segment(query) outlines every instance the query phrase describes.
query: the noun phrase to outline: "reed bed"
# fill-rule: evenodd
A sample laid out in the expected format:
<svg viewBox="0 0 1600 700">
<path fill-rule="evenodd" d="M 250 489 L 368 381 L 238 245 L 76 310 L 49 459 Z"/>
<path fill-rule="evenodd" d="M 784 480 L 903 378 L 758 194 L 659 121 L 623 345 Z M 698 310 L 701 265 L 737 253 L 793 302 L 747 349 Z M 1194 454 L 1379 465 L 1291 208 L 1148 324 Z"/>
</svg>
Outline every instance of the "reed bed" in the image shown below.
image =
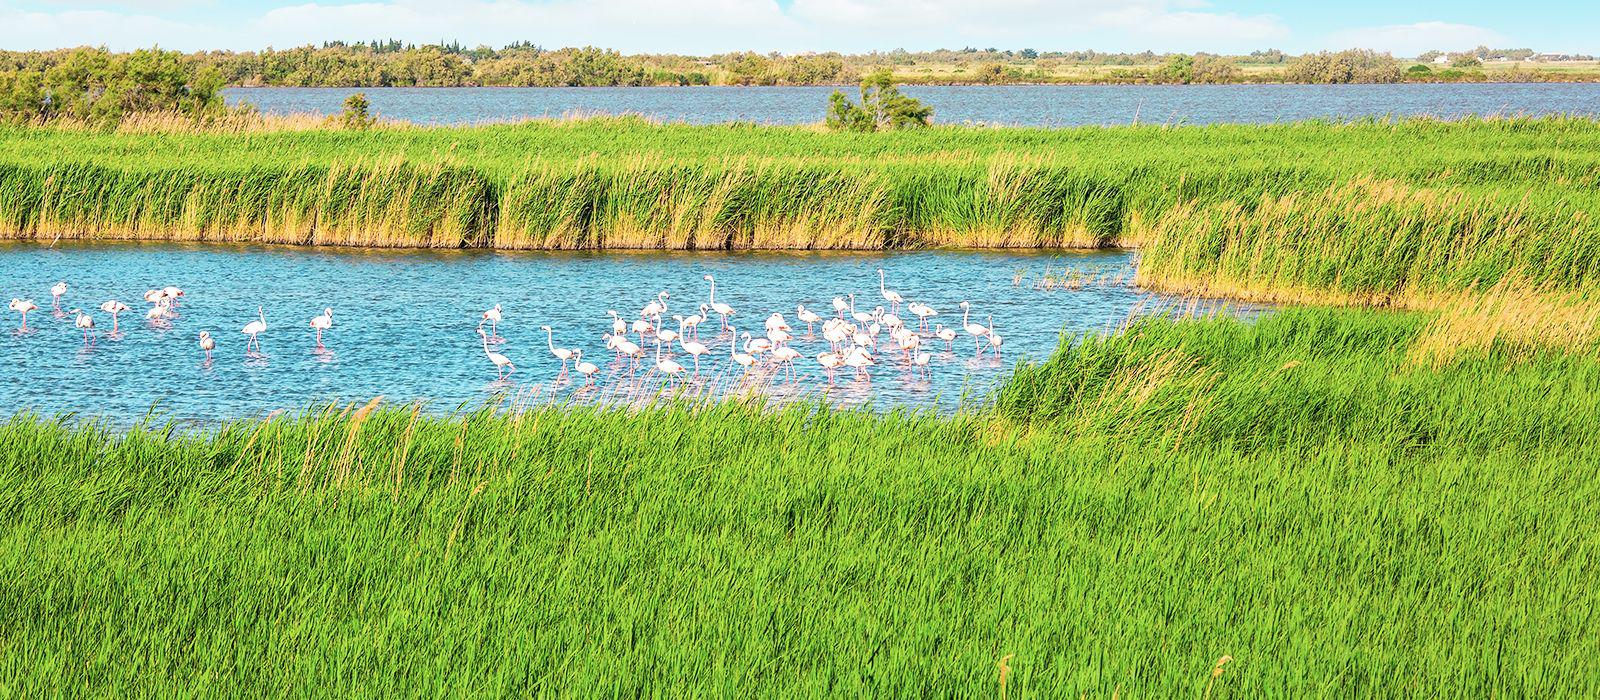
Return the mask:
<svg viewBox="0 0 1600 700">
<path fill-rule="evenodd" d="M 1243 126 L 1042 129 L 949 127 L 890 134 L 836 134 L 808 127 L 658 125 L 639 118 L 600 118 L 447 128 L 383 125 L 367 130 L 316 128 L 296 118 L 192 128 L 154 118 L 109 132 L 69 127 L 0 127 L 0 237 L 53 240 L 66 237 L 252 241 L 346 245 L 582 249 L 883 249 L 923 247 L 1092 248 L 1119 244 L 1172 251 L 1151 257 L 1153 274 L 1168 261 L 1195 257 L 1176 245 L 1200 246 L 1191 220 L 1245 220 L 1281 239 L 1304 221 L 1324 227 L 1315 235 L 1343 236 L 1345 228 L 1362 227 L 1362 246 L 1469 246 L 1477 228 L 1514 224 L 1524 236 L 1576 239 L 1592 231 L 1600 174 L 1600 131 L 1590 119 L 1559 118 L 1446 121 L 1419 120 Z M 1383 217 L 1361 220 L 1358 202 L 1377 196 Z M 1163 272 L 1177 280 L 1202 266 L 1181 264 Z M 1451 206 L 1474 214 L 1452 219 Z M 1560 249 L 1570 259 L 1588 250 Z"/>
<path fill-rule="evenodd" d="M 774 409 L 738 402 L 669 402 L 635 409 L 523 404 L 451 416 L 373 402 L 183 431 L 154 422 L 129 431 L 23 416 L 0 425 L 0 631 L 0 675 L 9 694 L 168 695 L 227 688 L 236 694 L 847 695 L 996 696 L 1167 696 L 1252 697 L 1307 694 L 1588 696 L 1600 689 L 1600 656 L 1586 611 L 1596 607 L 1600 458 L 1600 360 L 1588 353 L 1528 351 L 1508 337 L 1437 366 L 1408 359 L 1433 321 L 1429 314 L 1290 309 L 1255 321 L 1143 319 L 1115 336 L 1071 341 L 1046 364 L 1022 368 L 989 406 L 950 416 L 834 410 L 805 402 Z"/>
</svg>

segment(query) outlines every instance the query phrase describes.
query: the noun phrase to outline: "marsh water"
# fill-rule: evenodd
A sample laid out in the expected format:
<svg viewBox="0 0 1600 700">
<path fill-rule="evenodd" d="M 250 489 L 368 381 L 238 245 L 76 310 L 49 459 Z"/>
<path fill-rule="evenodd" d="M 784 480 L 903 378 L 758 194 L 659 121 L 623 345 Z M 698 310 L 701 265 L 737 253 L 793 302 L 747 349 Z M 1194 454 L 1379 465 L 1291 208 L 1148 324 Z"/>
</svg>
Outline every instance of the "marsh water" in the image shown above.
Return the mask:
<svg viewBox="0 0 1600 700">
<path fill-rule="evenodd" d="M 935 107 L 935 122 L 1046 126 L 1109 125 L 1135 122 L 1165 124 L 1266 123 L 1304 120 L 1426 115 L 1450 119 L 1467 115 L 1554 114 L 1600 114 L 1600 84 L 1508 84 L 1274 85 L 1166 86 L 1162 85 L 1056 86 L 908 86 L 904 91 Z M 668 122 L 713 123 L 740 121 L 777 124 L 800 124 L 820 122 L 832 87 L 710 87 L 652 88 L 235 88 L 225 91 L 230 103 L 250 102 L 269 113 L 338 113 L 347 94 L 366 92 L 377 115 L 423 124 L 457 124 L 596 114 L 637 114 Z"/>
<path fill-rule="evenodd" d="M 661 291 L 668 291 L 668 315 L 693 313 L 709 296 L 705 274 L 715 275 L 718 301 L 734 306 L 733 326 L 759 337 L 767 314 L 781 312 L 798 337 L 791 343 L 807 356 L 796 362 L 793 382 L 784 370 L 759 368 L 748 376 L 728 359 L 730 339 L 712 313 L 698 336 L 709 349 L 700 377 L 676 381 L 687 392 L 754 390 L 777 397 L 818 397 L 843 405 L 957 408 L 964 395 L 982 399 L 1021 360 L 1042 360 L 1057 347 L 1060 336 L 1114 328 L 1133 312 L 1147 313 L 1185 303 L 1130 287 L 1134 257 L 1121 251 L 1074 254 L 967 252 L 686 254 L 433 252 L 178 244 L 83 244 L 50 246 L 17 243 L 0 246 L 0 295 L 30 298 L 42 308 L 29 315 L 30 333 L 18 332 L 18 314 L 9 311 L 0 338 L 0 359 L 10 369 L 0 383 L 0 406 L 47 415 L 72 413 L 130 423 L 153 409 L 167 419 L 208 422 L 333 401 L 362 401 L 380 395 L 397 402 L 421 401 L 442 412 L 511 394 L 587 402 L 652 394 L 665 385 L 654 367 L 653 336 L 642 339 L 648 358 L 634 374 L 604 347 L 611 308 L 632 319 Z M 808 338 L 794 311 L 800 303 L 833 317 L 832 298 L 855 292 L 857 309 L 867 313 L 884 303 L 876 271 L 882 268 L 892 290 L 937 309 L 936 323 L 961 326 L 960 301 L 971 300 L 974 322 L 992 323 L 1004 340 L 999 356 L 975 357 L 974 339 L 963 333 L 951 348 L 931 336 L 921 345 L 932 357 L 925 377 L 918 377 L 880 335 L 879 364 L 863 379 L 842 368 L 832 389 L 814 356 L 828 349 L 825 340 Z M 580 348 L 600 368 L 592 389 L 578 376 L 558 383 L 561 364 L 550 352 L 542 325 L 551 325 L 557 347 Z M 501 343 L 491 349 L 511 359 L 519 370 L 500 381 L 476 331 L 484 309 L 502 305 Z M 146 321 L 145 291 L 170 285 L 185 290 L 174 318 Z M 60 280 L 69 285 L 61 308 L 89 310 L 99 336 L 86 345 L 72 315 L 53 316 L 50 287 Z M 260 357 L 247 357 L 242 327 L 256 318 L 258 304 L 267 318 Z M 335 323 L 319 353 L 308 321 L 329 306 Z M 120 316 L 120 337 L 110 337 L 111 318 L 98 306 L 114 298 L 132 308 Z M 203 329 L 217 338 L 212 362 L 205 362 L 196 338 Z M 1046 280 L 1077 280 L 1081 289 L 1043 288 Z M 692 369 L 692 358 L 679 349 L 675 358 Z"/>
</svg>

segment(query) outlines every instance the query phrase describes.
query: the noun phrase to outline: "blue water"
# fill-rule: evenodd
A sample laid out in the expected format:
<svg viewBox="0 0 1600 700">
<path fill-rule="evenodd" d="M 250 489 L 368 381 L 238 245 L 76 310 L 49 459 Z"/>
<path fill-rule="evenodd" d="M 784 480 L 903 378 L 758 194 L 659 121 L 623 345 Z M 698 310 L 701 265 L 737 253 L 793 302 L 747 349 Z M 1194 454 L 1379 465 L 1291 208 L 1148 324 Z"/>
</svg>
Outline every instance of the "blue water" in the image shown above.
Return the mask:
<svg viewBox="0 0 1600 700">
<path fill-rule="evenodd" d="M 1462 116 L 1466 115 L 1570 113 L 1600 115 L 1600 84 L 1401 84 L 1391 85 L 1064 86 L 910 86 L 905 91 L 935 107 L 935 122 L 1054 126 L 1128 124 L 1136 119 L 1142 123 L 1268 123 L 1320 118 L 1341 119 L 1393 115 Z M 783 124 L 820 122 L 832 87 L 673 87 L 653 88 L 235 88 L 225 91 L 230 103 L 249 102 L 270 113 L 338 113 L 347 94 L 366 92 L 376 112 L 383 117 L 427 124 L 455 124 L 601 113 L 633 113 L 671 122 L 712 123 L 736 121 Z"/>
<path fill-rule="evenodd" d="M 803 336 L 794 312 L 798 302 L 832 316 L 831 298 L 854 292 L 861 311 L 883 304 L 875 270 L 884 268 L 891 288 L 938 309 L 940 323 L 960 325 L 959 301 L 971 300 L 976 320 L 990 317 L 1004 341 L 1000 358 L 975 359 L 973 340 L 963 334 L 951 352 L 930 338 L 931 376 L 921 380 L 890 353 L 879 352 L 880 365 L 864 380 L 843 373 L 825 394 L 826 376 L 812 357 L 827 348 L 821 339 L 793 341 L 804 354 L 794 382 L 763 369 L 746 378 L 727 361 L 728 343 L 713 315 L 700 336 L 712 350 L 698 380 L 679 382 L 685 392 L 744 388 L 777 397 L 822 396 L 838 404 L 956 407 L 964 393 L 988 393 L 1019 360 L 1042 359 L 1055 349 L 1061 334 L 1111 329 L 1137 308 L 1151 310 L 1168 301 L 1113 280 L 1132 271 L 1131 253 L 1051 254 L 968 252 L 900 252 L 892 254 L 700 253 L 691 254 L 436 252 L 174 244 L 12 244 L 0 245 L 0 296 L 30 298 L 42 308 L 29 316 L 32 333 L 17 333 L 18 315 L 8 311 L 0 337 L 0 360 L 10 369 L 0 381 L 0 403 L 12 412 L 73 413 L 129 423 L 153 408 L 170 419 L 205 422 L 302 408 L 320 401 L 364 401 L 379 394 L 394 402 L 425 401 L 432 410 L 447 411 L 507 394 L 566 400 L 623 400 L 659 390 L 662 378 L 613 366 L 601 335 L 609 329 L 608 308 L 633 318 L 660 290 L 670 291 L 669 314 L 681 314 L 706 300 L 708 272 L 718 279 L 718 300 L 735 306 L 734 325 L 760 336 L 760 321 L 776 310 Z M 540 325 L 552 325 L 557 346 L 581 348 L 602 369 L 594 389 L 557 381 L 561 363 L 550 354 Z M 482 311 L 499 302 L 504 310 L 500 351 L 520 368 L 500 382 L 476 332 Z M 86 346 L 70 315 L 52 317 L 49 288 L 59 280 L 70 286 L 61 306 L 89 309 L 101 336 Z M 169 285 L 186 290 L 175 318 L 156 325 L 145 320 L 144 291 Z M 1069 270 L 1105 281 L 1076 291 L 1039 289 L 1047 270 L 1058 276 Z M 260 337 L 265 357 L 247 357 L 241 328 L 256 317 L 257 304 L 263 306 L 269 328 Z M 316 352 L 309 320 L 325 307 L 334 308 L 334 326 L 325 339 L 327 352 Z M 105 337 L 112 320 L 97 307 L 114 297 L 134 309 L 121 316 L 121 338 Z M 195 339 L 205 329 L 218 340 L 213 360 L 206 364 Z"/>
</svg>

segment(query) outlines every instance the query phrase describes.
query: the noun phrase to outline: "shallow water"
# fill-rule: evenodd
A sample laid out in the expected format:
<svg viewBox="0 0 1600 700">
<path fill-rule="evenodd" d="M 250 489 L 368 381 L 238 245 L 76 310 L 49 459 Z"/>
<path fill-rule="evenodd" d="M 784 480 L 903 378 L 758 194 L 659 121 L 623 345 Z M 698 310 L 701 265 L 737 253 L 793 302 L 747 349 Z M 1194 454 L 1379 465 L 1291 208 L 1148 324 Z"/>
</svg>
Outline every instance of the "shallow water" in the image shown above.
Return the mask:
<svg viewBox="0 0 1600 700">
<path fill-rule="evenodd" d="M 656 395 L 663 378 L 644 369 L 631 376 L 604 348 L 609 308 L 634 318 L 659 290 L 669 291 L 669 316 L 706 301 L 708 272 L 718 279 L 718 300 L 735 306 L 734 325 L 758 336 L 767 313 L 781 312 L 800 337 L 806 332 L 794 313 L 797 302 L 832 316 L 831 298 L 855 292 L 859 311 L 882 305 L 876 269 L 885 269 L 891 289 L 939 310 L 938 322 L 960 325 L 959 301 L 972 301 L 975 321 L 990 317 L 1004 340 L 1001 357 L 974 358 L 974 340 L 963 334 L 950 351 L 931 337 L 923 346 L 932 356 L 927 379 L 918 379 L 894 353 L 878 352 L 879 365 L 863 380 L 841 371 L 832 389 L 813 357 L 828 348 L 821 338 L 792 341 L 804 354 L 793 382 L 769 369 L 744 377 L 727 359 L 729 340 L 712 314 L 700 339 L 711 348 L 699 379 L 679 382 L 683 391 L 723 394 L 741 387 L 779 397 L 823 397 L 838 404 L 956 408 L 965 393 L 980 397 L 993 389 L 1019 360 L 1041 360 L 1056 348 L 1060 335 L 1113 328 L 1138 307 L 1147 311 L 1178 302 L 1115 281 L 1132 276 L 1132 253 L 1042 254 L 980 252 L 651 254 L 376 251 L 182 244 L 83 244 L 48 246 L 16 243 L 0 246 L 0 296 L 30 298 L 42 308 L 29 316 L 30 333 L 17 332 L 18 314 L 9 311 L 0 338 L 0 359 L 11 369 L 0 382 L 0 406 L 52 415 L 66 412 L 130 423 L 153 409 L 172 420 L 205 422 L 301 408 L 320 401 L 421 400 L 438 412 L 476 405 L 504 394 L 582 401 L 625 401 Z M 552 325 L 557 346 L 579 348 L 601 369 L 594 389 L 556 381 L 562 364 L 548 352 L 542 325 Z M 476 332 L 482 311 L 497 303 L 504 307 L 500 351 L 520 369 L 500 382 Z M 176 317 L 159 323 L 145 321 L 144 291 L 169 284 L 185 289 Z M 90 310 L 100 336 L 86 346 L 70 315 L 52 316 L 49 288 L 59 279 L 70 285 L 61 307 Z M 269 330 L 260 336 L 265 357 L 247 357 L 242 327 L 256 317 L 257 304 L 264 307 Z M 327 306 L 335 310 L 326 352 L 316 352 L 309 320 Z M 1075 291 L 1039 289 L 1046 272 L 1057 278 L 1069 270 L 1097 281 Z M 120 316 L 121 338 L 106 337 L 112 319 L 97 307 L 113 297 L 133 308 Z M 213 360 L 207 365 L 195 340 L 202 329 L 217 337 Z M 677 360 L 692 368 L 691 358 L 679 351 Z"/>
<path fill-rule="evenodd" d="M 1127 85 L 1101 86 L 908 86 L 905 91 L 935 107 L 935 122 L 949 124 L 973 122 L 1014 125 L 1063 126 L 1144 123 L 1265 123 L 1303 120 L 1425 115 L 1450 118 L 1467 115 L 1568 113 L 1600 115 L 1600 84 L 1398 84 L 1394 85 L 1237 85 L 1203 86 Z M 338 113 L 347 94 L 366 92 L 376 113 L 384 117 L 426 124 L 455 124 L 600 113 L 632 113 L 672 122 L 713 123 L 736 121 L 781 124 L 820 123 L 832 87 L 677 87 L 655 88 L 234 88 L 224 91 L 229 103 L 251 102 L 267 113 Z"/>
</svg>

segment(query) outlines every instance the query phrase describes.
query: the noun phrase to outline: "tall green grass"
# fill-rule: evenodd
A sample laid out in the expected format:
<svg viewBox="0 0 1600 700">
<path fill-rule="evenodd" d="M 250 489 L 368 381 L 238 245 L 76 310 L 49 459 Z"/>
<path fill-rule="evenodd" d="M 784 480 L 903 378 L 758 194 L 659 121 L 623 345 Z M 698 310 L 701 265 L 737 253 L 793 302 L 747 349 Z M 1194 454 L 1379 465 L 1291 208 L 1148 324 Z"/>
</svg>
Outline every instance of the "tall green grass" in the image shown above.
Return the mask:
<svg viewBox="0 0 1600 700">
<path fill-rule="evenodd" d="M 1217 234 L 1189 219 L 1252 221 L 1251 239 L 1290 257 L 1299 249 L 1285 240 L 1304 218 L 1319 224 L 1304 236 L 1344 237 L 1348 228 L 1360 228 L 1360 248 L 1403 246 L 1466 250 L 1513 219 L 1522 237 L 1554 242 L 1554 257 L 1583 258 L 1589 250 L 1570 241 L 1595 238 L 1594 211 L 1600 200 L 1600 126 L 1583 118 L 1475 120 L 1054 129 L 945 127 L 892 134 L 836 134 L 809 127 L 656 125 L 630 118 L 450 128 L 386 127 L 370 130 L 244 128 L 220 131 L 133 128 L 112 132 L 0 126 L 0 235 L 20 238 L 105 237 L 451 247 L 713 249 L 736 248 L 1080 247 L 1135 245 L 1151 250 L 1149 271 L 1179 278 L 1204 271 Z M 1373 182 L 1403 194 L 1382 195 L 1405 213 L 1365 219 L 1361 200 Z M 1484 215 L 1472 217 L 1418 202 L 1424 196 Z M 1334 242 L 1340 254 L 1356 246 Z"/>
<path fill-rule="evenodd" d="M 398 407 L 329 410 L 228 424 L 197 435 L 152 425 L 127 432 L 25 417 L 0 425 L 0 678 L 7 695 L 333 694 L 341 695 L 999 696 L 1001 658 L 1008 659 L 1007 696 L 1589 696 L 1600 690 L 1600 643 L 1592 632 L 1600 563 L 1600 442 L 1600 357 L 1495 345 L 1435 367 L 1410 360 L 1433 322 L 1428 315 L 1292 309 L 1254 321 L 1142 321 L 1116 337 L 1069 344 L 1046 364 L 1020 370 L 989 408 L 948 417 L 717 404 L 636 410 L 548 409 L 439 417 Z"/>
</svg>

